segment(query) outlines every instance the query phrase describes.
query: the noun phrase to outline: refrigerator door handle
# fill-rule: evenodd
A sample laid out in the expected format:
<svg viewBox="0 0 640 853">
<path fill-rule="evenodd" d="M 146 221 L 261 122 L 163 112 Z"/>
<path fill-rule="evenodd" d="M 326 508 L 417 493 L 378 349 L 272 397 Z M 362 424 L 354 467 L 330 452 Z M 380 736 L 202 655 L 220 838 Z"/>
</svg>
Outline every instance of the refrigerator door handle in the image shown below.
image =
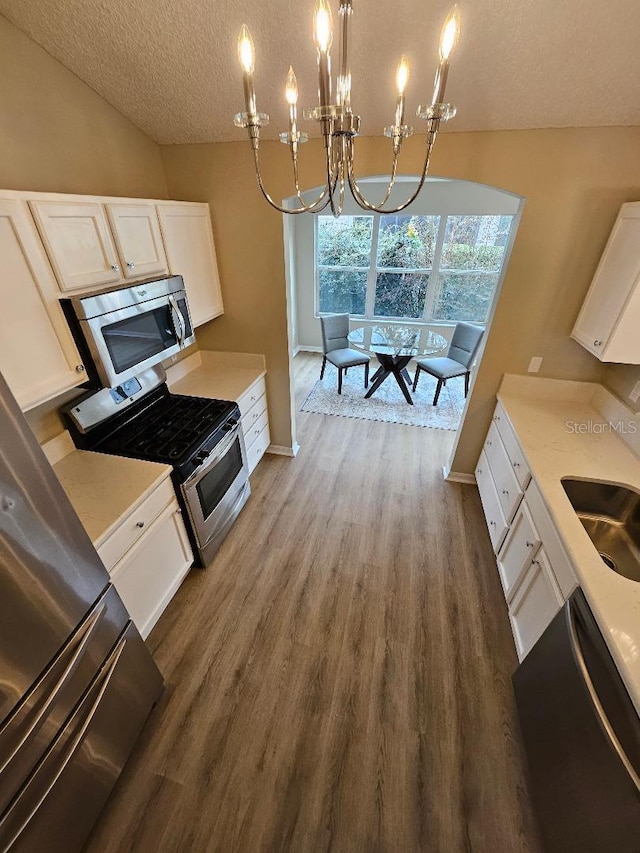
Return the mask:
<svg viewBox="0 0 640 853">
<path fill-rule="evenodd" d="M 128 639 L 124 635 L 117 644 L 105 666 L 103 673 L 94 685 L 93 690 L 99 683 L 99 689 L 97 694 L 80 725 L 79 729 L 67 747 L 60 759 L 60 763 L 53 776 L 36 796 L 36 800 L 29 809 L 28 814 L 11 837 L 6 849 L 10 849 L 26 828 L 72 759 L 77 750 L 82 743 L 85 735 L 99 707 L 116 669 Z M 9 818 L 11 808 L 5 814 Z M 2 827 L 3 820 L 0 824 L 0 830 Z"/>
<path fill-rule="evenodd" d="M 612 748 L 620 760 L 639 793 L 640 793 L 640 777 L 634 768 L 616 735 L 614 730 L 603 708 L 589 673 L 581 646 L 578 637 L 574 612 L 569 599 L 564 605 L 567 628 L 573 654 L 579 670 L 587 690 L 588 696 L 601 726 Z"/>
<path fill-rule="evenodd" d="M 88 618 L 80 630 L 76 633 L 74 646 L 70 647 L 71 657 L 64 667 L 62 672 L 51 688 L 48 694 L 43 697 L 44 701 L 24 731 L 20 732 L 17 741 L 12 747 L 10 743 L 11 737 L 9 730 L 8 737 L 3 738 L 3 730 L 0 728 L 0 745 L 5 756 L 0 762 L 0 773 L 5 769 L 28 740 L 32 733 L 36 730 L 55 702 L 57 698 L 73 674 L 106 610 L 106 604 L 102 603 Z M 39 692 L 46 682 L 50 673 L 47 673 L 36 687 L 34 692 Z M 15 717 L 9 720 L 9 725 L 14 723 Z M 9 740 L 9 744 L 2 744 L 5 739 Z"/>
</svg>

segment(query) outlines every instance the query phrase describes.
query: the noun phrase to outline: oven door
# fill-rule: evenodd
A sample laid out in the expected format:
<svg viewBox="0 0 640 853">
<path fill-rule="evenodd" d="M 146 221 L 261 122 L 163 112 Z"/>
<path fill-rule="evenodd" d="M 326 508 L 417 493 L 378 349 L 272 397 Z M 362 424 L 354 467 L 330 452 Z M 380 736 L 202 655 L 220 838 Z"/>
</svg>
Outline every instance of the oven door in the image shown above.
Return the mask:
<svg viewBox="0 0 640 853">
<path fill-rule="evenodd" d="M 209 458 L 181 487 L 182 492 L 197 544 L 202 564 L 207 564 L 221 543 L 250 494 L 246 456 L 241 426 L 239 422 L 213 450 Z"/>
<path fill-rule="evenodd" d="M 93 318 L 79 320 L 100 378 L 106 387 L 115 387 L 184 348 L 195 340 L 184 291 L 182 291 L 109 312 Z"/>
</svg>

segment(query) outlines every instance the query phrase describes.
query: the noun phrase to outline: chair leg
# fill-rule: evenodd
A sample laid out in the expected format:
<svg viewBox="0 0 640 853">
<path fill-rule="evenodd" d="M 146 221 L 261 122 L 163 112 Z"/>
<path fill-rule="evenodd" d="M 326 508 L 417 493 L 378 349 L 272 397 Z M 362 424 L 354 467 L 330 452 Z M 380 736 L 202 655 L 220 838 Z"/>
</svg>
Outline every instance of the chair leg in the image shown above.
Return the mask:
<svg viewBox="0 0 640 853">
<path fill-rule="evenodd" d="M 326 365 L 326 356 L 323 356 L 323 359 L 321 369 L 320 377 L 321 381 L 323 379 Z"/>
<path fill-rule="evenodd" d="M 438 379 L 438 381 L 432 405 L 436 407 L 438 400 L 444 381 L 443 379 Z"/>
<path fill-rule="evenodd" d="M 364 380 L 364 384 L 365 390 L 368 386 L 369 380 L 369 362 L 365 362 Z"/>
<path fill-rule="evenodd" d="M 464 393 L 465 398 L 467 397 L 469 389 L 470 372 L 466 372 L 464 376 L 464 380 L 465 384 Z"/>
<path fill-rule="evenodd" d="M 338 394 L 340 395 L 342 391 L 342 390 L 343 368 L 339 368 L 338 379 Z"/>
<path fill-rule="evenodd" d="M 421 368 L 419 364 L 416 364 L 416 368 L 412 389 L 412 391 L 415 392 L 417 387 L 420 372 L 422 368 Z"/>
</svg>

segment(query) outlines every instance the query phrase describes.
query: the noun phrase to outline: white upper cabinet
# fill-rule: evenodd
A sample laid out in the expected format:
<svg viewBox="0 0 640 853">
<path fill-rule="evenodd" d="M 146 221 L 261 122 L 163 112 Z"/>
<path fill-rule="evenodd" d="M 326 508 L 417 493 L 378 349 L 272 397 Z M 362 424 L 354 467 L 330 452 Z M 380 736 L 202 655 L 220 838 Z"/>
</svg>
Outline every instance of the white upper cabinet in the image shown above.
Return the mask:
<svg viewBox="0 0 640 853">
<path fill-rule="evenodd" d="M 166 202 L 158 205 L 158 212 L 170 273 L 181 275 L 184 279 L 191 316 L 194 326 L 199 326 L 224 312 L 208 203 L 192 203 Z"/>
<path fill-rule="evenodd" d="M 65 201 L 36 199 L 29 202 L 44 244 L 57 277 L 60 290 L 64 292 L 93 288 L 119 282 L 122 277 L 120 264 L 107 220 L 104 207 L 99 201 L 85 201 L 73 200 Z"/>
<path fill-rule="evenodd" d="M 602 361 L 632 364 L 640 364 L 640 339 L 638 332 L 640 325 L 640 202 L 623 204 L 603 254 L 584 303 L 571 336 Z"/>
<path fill-rule="evenodd" d="M 134 203 L 106 203 L 106 209 L 120 259 L 124 279 L 131 279 L 165 274 L 168 268 L 158 221 L 155 203 L 142 201 Z"/>
<path fill-rule="evenodd" d="M 29 409 L 85 381 L 86 374 L 57 298 L 58 288 L 25 201 L 0 197 L 0 256 L 2 260 L 2 275 L 0 279 L 0 295 L 3 309 L 0 313 L 0 369 L 22 409 Z"/>
</svg>

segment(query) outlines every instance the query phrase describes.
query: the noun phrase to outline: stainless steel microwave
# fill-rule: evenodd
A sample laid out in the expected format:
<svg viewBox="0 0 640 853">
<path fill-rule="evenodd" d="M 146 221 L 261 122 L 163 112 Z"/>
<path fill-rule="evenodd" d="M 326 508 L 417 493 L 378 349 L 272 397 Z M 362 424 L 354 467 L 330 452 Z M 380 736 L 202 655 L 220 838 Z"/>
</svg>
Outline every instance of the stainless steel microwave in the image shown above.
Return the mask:
<svg viewBox="0 0 640 853">
<path fill-rule="evenodd" d="M 139 283 L 120 288 L 62 300 L 63 307 L 83 357 L 88 361 L 89 374 L 94 373 L 106 387 L 116 387 L 146 369 L 177 353 L 195 341 L 183 280 L 180 275 Z"/>
</svg>

